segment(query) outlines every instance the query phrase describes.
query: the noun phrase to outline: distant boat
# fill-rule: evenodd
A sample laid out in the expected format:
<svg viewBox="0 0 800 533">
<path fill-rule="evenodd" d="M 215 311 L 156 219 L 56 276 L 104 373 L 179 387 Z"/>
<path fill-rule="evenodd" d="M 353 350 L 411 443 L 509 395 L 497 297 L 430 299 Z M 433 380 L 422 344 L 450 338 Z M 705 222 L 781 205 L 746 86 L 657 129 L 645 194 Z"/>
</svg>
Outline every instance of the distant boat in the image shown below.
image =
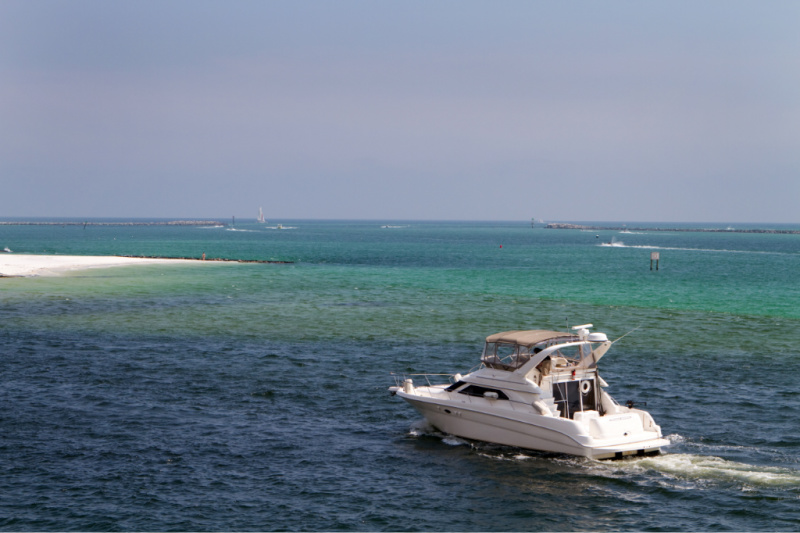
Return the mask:
<svg viewBox="0 0 800 533">
<path fill-rule="evenodd" d="M 264 217 L 262 207 L 259 207 L 259 211 L 258 220 L 259 223 L 265 223 L 266 221 Z"/>
</svg>

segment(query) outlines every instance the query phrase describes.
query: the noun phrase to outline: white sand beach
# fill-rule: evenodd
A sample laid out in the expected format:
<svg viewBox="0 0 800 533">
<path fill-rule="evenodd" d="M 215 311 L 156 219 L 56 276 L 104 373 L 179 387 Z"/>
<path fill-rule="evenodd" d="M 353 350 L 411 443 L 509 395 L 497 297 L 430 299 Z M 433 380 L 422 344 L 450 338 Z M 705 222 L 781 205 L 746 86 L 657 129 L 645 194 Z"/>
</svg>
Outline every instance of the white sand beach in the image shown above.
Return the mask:
<svg viewBox="0 0 800 533">
<path fill-rule="evenodd" d="M 31 255 L 7 253 L 0 253 L 0 276 L 20 276 L 24 277 L 39 276 L 54 276 L 70 271 L 94 268 L 149 264 L 197 263 L 202 262 L 189 259 L 170 259 L 136 258 L 113 256 L 83 256 L 49 255 Z"/>
</svg>

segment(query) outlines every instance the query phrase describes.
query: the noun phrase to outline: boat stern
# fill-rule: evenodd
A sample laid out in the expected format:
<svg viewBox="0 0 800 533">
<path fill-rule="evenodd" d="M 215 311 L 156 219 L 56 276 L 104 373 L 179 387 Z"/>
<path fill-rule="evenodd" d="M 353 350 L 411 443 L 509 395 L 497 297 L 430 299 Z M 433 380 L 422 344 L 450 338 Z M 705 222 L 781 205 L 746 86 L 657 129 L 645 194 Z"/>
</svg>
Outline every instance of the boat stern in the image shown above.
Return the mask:
<svg viewBox="0 0 800 533">
<path fill-rule="evenodd" d="M 586 456 L 592 459 L 621 459 L 625 457 L 634 456 L 657 455 L 661 453 L 661 449 L 671 444 L 669 440 L 661 437 L 647 440 L 623 444 L 617 443 L 609 445 L 601 445 L 588 448 Z"/>
<path fill-rule="evenodd" d="M 641 410 L 623 408 L 627 411 L 601 416 L 595 411 L 575 413 L 575 421 L 583 425 L 591 438 L 586 447 L 586 456 L 595 459 L 620 458 L 631 455 L 647 455 L 660 453 L 662 447 L 670 446 L 670 441 L 662 437 L 661 429 L 654 421 L 649 412 Z"/>
</svg>

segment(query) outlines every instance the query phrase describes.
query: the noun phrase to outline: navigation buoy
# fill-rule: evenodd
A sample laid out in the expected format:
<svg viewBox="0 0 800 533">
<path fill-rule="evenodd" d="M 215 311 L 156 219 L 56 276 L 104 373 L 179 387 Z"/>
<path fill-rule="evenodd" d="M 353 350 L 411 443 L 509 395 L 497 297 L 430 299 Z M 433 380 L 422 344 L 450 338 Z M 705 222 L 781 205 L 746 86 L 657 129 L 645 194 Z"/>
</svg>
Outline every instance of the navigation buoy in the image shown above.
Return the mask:
<svg viewBox="0 0 800 533">
<path fill-rule="evenodd" d="M 500 245 L 501 250 L 503 247 L 503 245 Z"/>
<path fill-rule="evenodd" d="M 653 268 L 653 261 L 655 261 L 656 269 L 657 272 L 659 268 L 659 264 L 660 254 L 659 252 L 651 252 L 650 263 L 650 269 L 652 272 Z"/>
</svg>

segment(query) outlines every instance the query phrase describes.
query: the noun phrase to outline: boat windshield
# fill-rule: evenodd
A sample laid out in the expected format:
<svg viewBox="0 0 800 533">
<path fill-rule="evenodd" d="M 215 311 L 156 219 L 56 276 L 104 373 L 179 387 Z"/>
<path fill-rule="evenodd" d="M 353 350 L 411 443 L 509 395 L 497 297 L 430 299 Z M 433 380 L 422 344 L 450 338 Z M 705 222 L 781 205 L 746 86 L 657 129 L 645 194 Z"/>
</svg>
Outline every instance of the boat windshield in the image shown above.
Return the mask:
<svg viewBox="0 0 800 533">
<path fill-rule="evenodd" d="M 486 342 L 481 360 L 487 367 L 503 370 L 515 370 L 528 362 L 534 353 L 538 353 L 539 349 L 532 350 L 528 347 L 513 343 L 503 342 Z"/>
<path fill-rule="evenodd" d="M 527 346 L 505 341 L 486 342 L 482 356 L 481 362 L 488 367 L 501 370 L 513 371 L 523 366 L 534 356 L 546 348 L 555 344 L 552 340 L 531 346 Z M 589 343 L 571 344 L 566 344 L 550 354 L 550 358 L 558 362 L 562 366 L 571 366 L 579 364 L 582 360 L 590 355 L 592 349 Z"/>
<path fill-rule="evenodd" d="M 575 365 L 580 363 L 583 358 L 588 357 L 591 353 L 592 347 L 587 343 L 579 344 L 566 345 L 555 351 L 550 355 L 551 359 L 556 360 L 557 358 L 561 358 L 565 359 L 568 365 Z"/>
</svg>

